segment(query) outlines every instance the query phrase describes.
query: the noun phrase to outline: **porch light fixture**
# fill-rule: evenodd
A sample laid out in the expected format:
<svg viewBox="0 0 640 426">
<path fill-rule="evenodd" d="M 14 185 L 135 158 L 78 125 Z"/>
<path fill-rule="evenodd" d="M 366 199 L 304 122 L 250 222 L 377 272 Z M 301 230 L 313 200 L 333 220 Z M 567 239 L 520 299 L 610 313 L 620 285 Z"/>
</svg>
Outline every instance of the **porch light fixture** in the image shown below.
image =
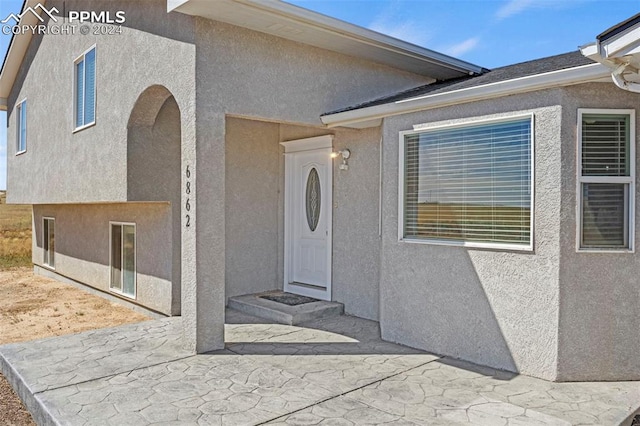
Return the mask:
<svg viewBox="0 0 640 426">
<path fill-rule="evenodd" d="M 340 151 L 335 151 L 331 153 L 331 158 L 336 158 L 340 156 L 342 157 L 342 162 L 339 166 L 340 171 L 341 170 L 348 170 L 349 166 L 348 164 L 348 160 L 350 157 L 351 153 L 349 149 L 345 149 Z"/>
</svg>

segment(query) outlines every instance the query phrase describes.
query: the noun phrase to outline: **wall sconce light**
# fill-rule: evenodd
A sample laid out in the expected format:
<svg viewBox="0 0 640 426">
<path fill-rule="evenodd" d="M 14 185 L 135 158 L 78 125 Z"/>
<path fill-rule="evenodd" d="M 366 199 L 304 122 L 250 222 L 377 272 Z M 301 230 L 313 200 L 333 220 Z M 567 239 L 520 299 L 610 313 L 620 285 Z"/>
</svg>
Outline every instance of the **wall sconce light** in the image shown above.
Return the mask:
<svg viewBox="0 0 640 426">
<path fill-rule="evenodd" d="M 336 158 L 340 156 L 342 157 L 342 162 L 339 166 L 340 171 L 341 170 L 348 170 L 349 166 L 348 164 L 348 160 L 350 157 L 351 153 L 349 149 L 345 149 L 340 151 L 334 152 L 331 153 L 331 158 Z"/>
</svg>

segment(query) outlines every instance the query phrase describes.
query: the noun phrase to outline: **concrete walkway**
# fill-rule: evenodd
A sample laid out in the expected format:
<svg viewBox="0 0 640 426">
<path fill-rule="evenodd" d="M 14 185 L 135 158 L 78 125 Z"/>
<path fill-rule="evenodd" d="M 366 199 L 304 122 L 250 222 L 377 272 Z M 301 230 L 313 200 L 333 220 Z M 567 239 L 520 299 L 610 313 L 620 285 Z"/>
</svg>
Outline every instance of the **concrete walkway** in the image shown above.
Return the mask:
<svg viewBox="0 0 640 426">
<path fill-rule="evenodd" d="M 432 425 L 456 424 L 519 425 L 620 424 L 640 407 L 640 382 L 576 383 L 558 384 L 502 372 L 436 356 L 379 340 L 378 323 L 346 316 L 315 321 L 298 326 L 277 325 L 230 310 L 227 314 L 227 350 L 194 357 L 180 349 L 180 318 L 171 318 L 0 347 L 0 367 L 40 424 L 86 425 L 199 424 L 224 424 L 351 425 L 355 424 Z"/>
</svg>

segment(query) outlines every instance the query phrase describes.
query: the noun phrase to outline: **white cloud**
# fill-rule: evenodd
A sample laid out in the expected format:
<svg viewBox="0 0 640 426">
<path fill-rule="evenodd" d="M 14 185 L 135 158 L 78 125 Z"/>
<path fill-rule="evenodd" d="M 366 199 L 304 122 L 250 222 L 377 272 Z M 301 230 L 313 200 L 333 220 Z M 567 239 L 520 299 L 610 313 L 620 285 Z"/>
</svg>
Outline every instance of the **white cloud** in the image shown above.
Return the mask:
<svg viewBox="0 0 640 426">
<path fill-rule="evenodd" d="M 473 37 L 465 40 L 461 42 L 448 47 L 444 49 L 445 53 L 454 57 L 463 55 L 477 47 L 480 41 L 480 37 Z"/>
<path fill-rule="evenodd" d="M 529 9 L 553 9 L 558 10 L 575 8 L 585 3 L 595 1 L 593 0 L 570 0 L 565 1 L 549 0 L 508 0 L 505 4 L 496 11 L 495 16 L 498 21 L 506 19 L 518 14 Z"/>
<path fill-rule="evenodd" d="M 501 20 L 510 17 L 519 13 L 529 8 L 533 5 L 534 1 L 532 0 L 510 0 L 504 5 L 496 11 L 496 17 Z"/>
<path fill-rule="evenodd" d="M 409 19 L 399 19 L 390 12 L 379 14 L 367 28 L 396 38 L 405 41 L 424 47 L 429 41 L 431 37 L 424 22 L 420 22 Z"/>
</svg>

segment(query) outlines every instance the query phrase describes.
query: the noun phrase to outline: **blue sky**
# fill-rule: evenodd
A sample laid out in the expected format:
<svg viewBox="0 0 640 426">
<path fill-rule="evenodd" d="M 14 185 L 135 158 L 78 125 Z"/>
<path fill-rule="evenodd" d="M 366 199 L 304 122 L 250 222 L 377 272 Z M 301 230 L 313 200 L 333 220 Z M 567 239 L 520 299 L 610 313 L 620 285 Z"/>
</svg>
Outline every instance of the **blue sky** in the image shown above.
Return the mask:
<svg viewBox="0 0 640 426">
<path fill-rule="evenodd" d="M 635 14 L 640 12 L 640 0 L 399 0 L 288 0 L 291 3 L 405 40 L 488 68 L 492 68 L 575 50 L 580 45 L 594 41 L 596 35 L 613 25 Z M 0 133 L 0 190 L 6 187 L 6 125 Z M 18 12 L 23 0 L 0 0 L 0 20 L 14 12 Z M 10 36 L 0 34 L 0 51 L 5 52 L 9 44 Z M 6 123 L 6 113 L 0 113 L 0 122 Z"/>
<path fill-rule="evenodd" d="M 581 45 L 594 41 L 596 36 L 606 29 L 640 12 L 640 0 L 401 0 L 288 0 L 288 2 L 402 39 L 489 68 L 493 68 L 575 50 Z"/>
</svg>

